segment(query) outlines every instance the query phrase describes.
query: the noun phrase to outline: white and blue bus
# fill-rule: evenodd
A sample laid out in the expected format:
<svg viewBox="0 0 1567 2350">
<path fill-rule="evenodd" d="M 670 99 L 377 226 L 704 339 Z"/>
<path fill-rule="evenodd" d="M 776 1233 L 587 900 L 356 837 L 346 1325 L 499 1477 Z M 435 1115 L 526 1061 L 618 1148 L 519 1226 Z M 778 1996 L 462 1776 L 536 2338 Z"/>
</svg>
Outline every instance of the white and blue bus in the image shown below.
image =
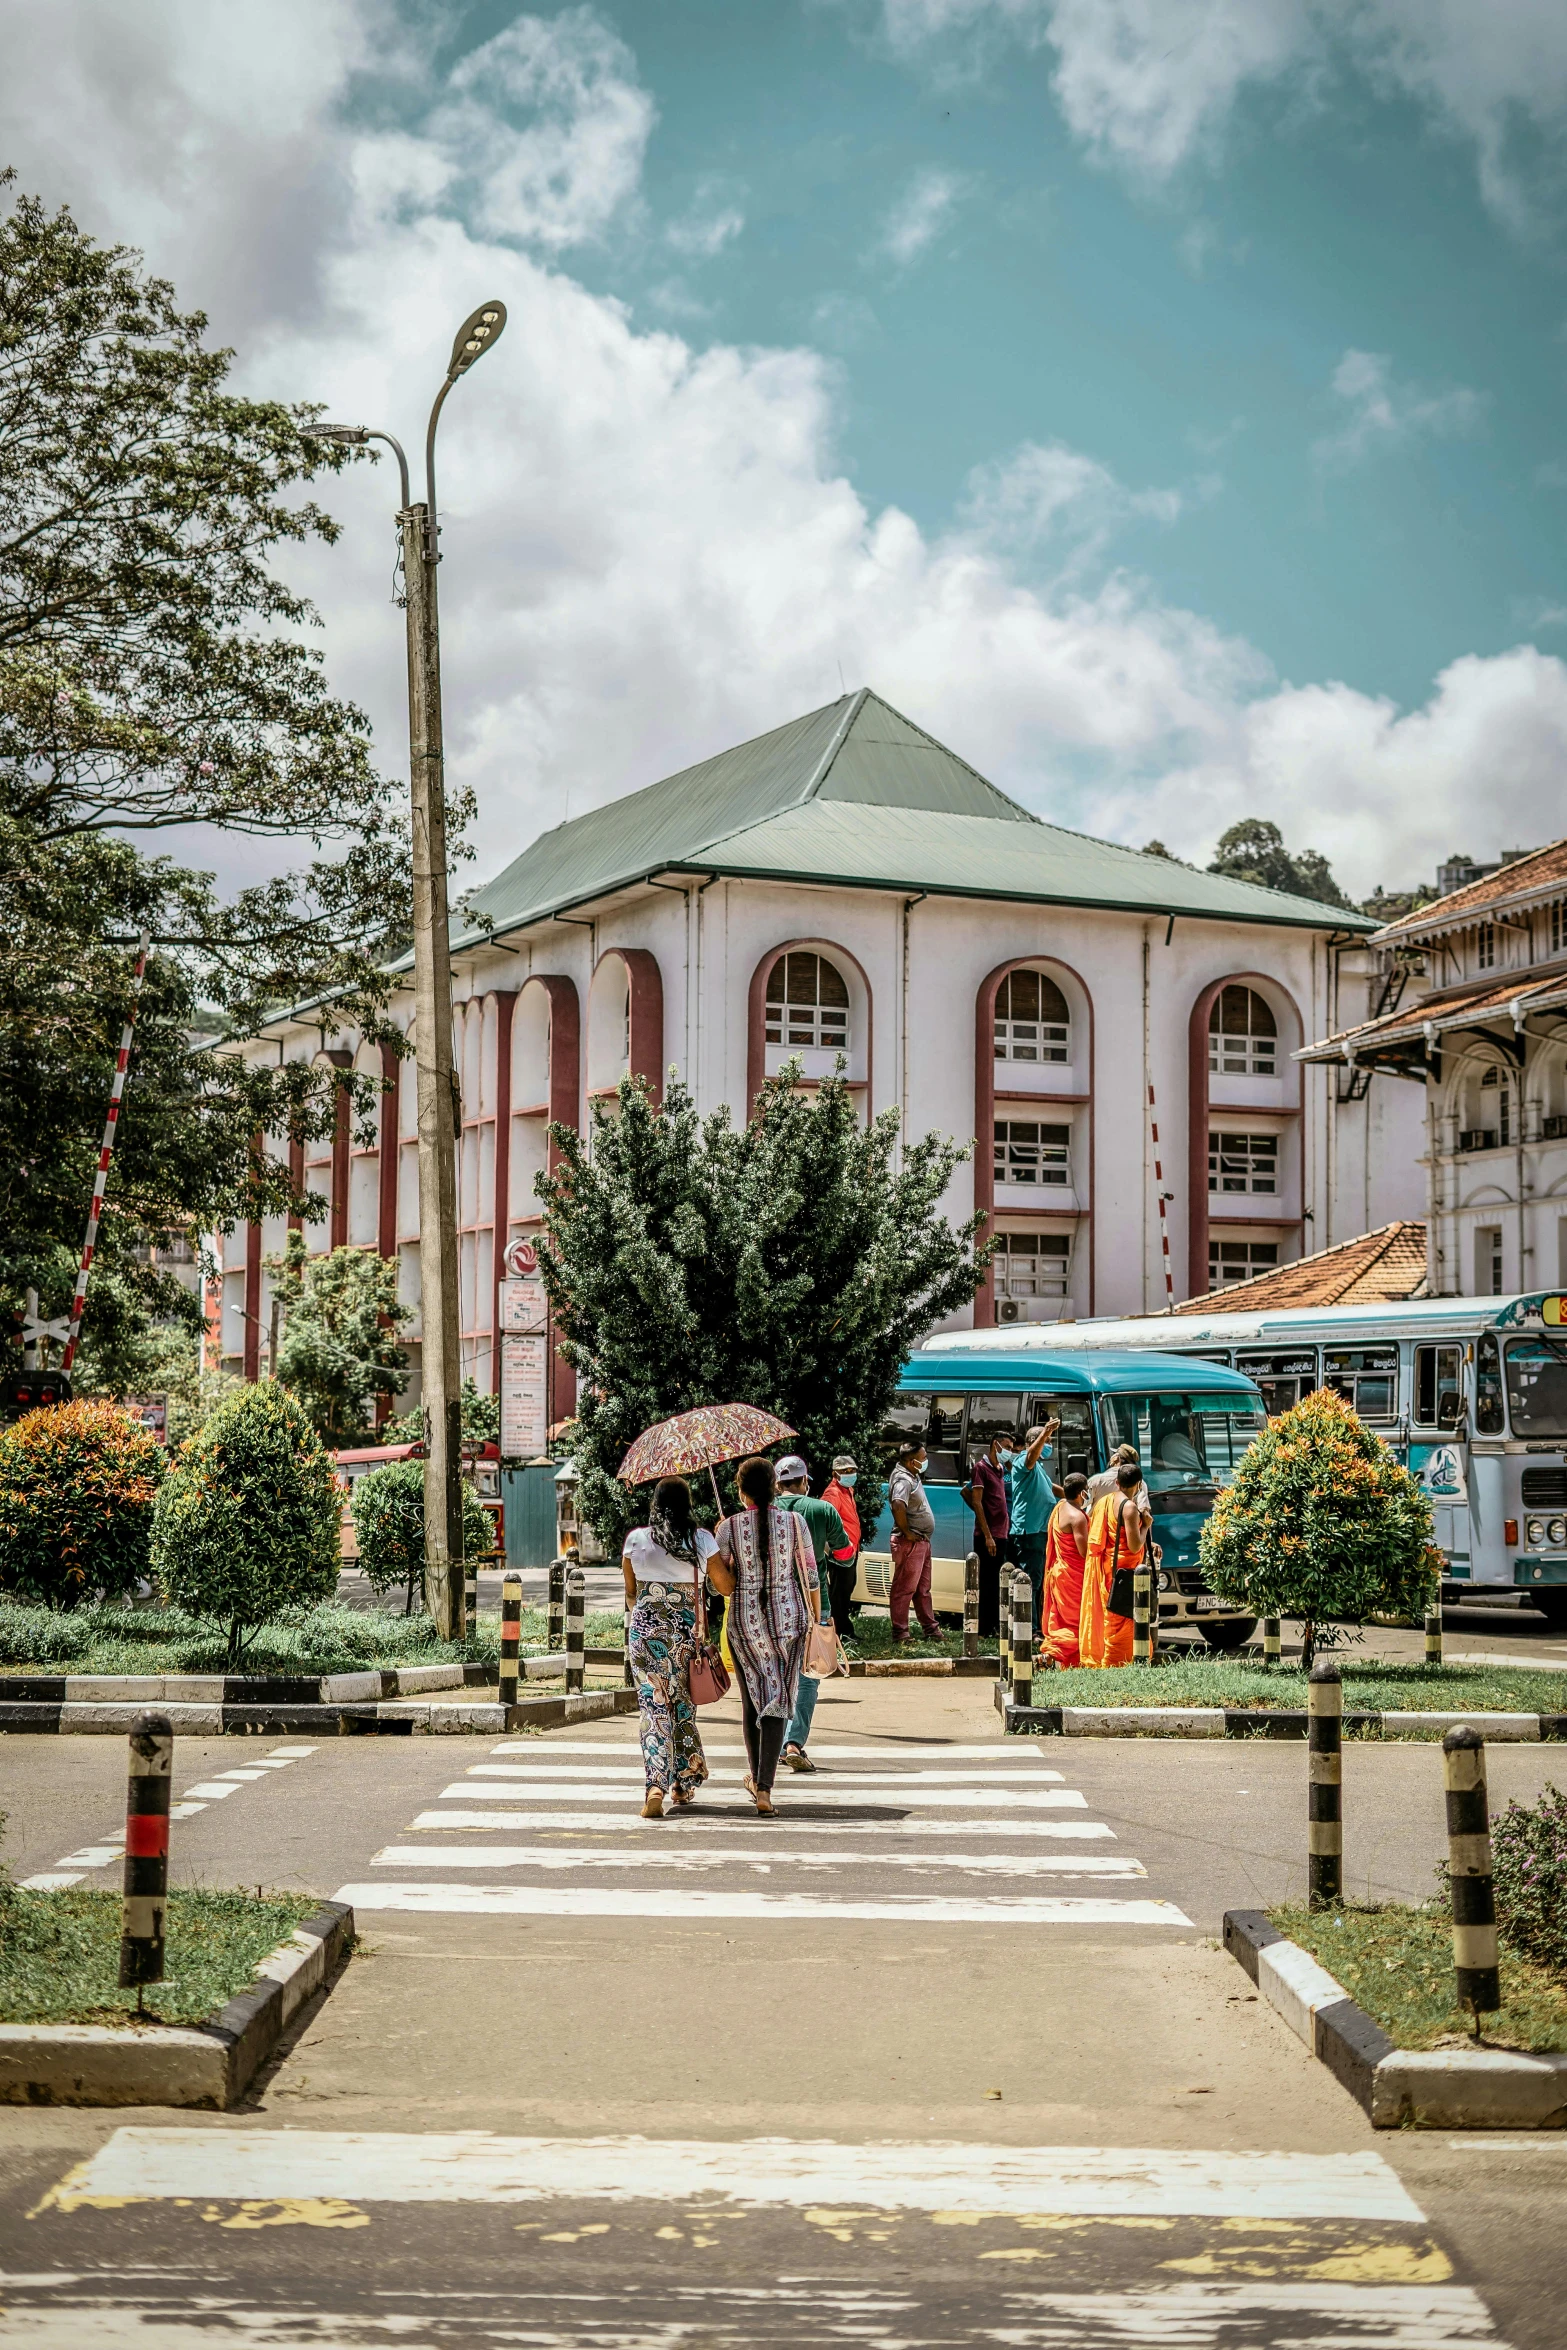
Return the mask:
<svg viewBox="0 0 1567 2350">
<path fill-rule="evenodd" d="M 1567 1624 L 1567 1294 L 1533 1293 L 1509 1297 L 1439 1298 L 1385 1304 L 1184 1314 L 1067 1324 L 1024 1324 L 937 1336 L 914 1359 L 924 1378 L 939 1381 L 941 1362 L 985 1363 L 1016 1387 L 1032 1384 L 1029 1363 L 1096 1359 L 1107 1349 L 1136 1349 L 1143 1360 L 1175 1358 L 1239 1373 L 1256 1387 L 1272 1415 L 1321 1386 L 1339 1392 L 1417 1477 L 1433 1502 L 1437 1541 L 1448 1561 L 1442 1595 L 1450 1601 L 1488 1590 L 1524 1594 L 1555 1626 Z"/>
<path fill-rule="evenodd" d="M 1031 1344 L 1012 1351 L 985 1343 L 1006 1333 L 957 1332 L 920 1350 L 905 1364 L 887 1434 L 889 1456 L 908 1437 L 923 1438 L 929 1453 L 926 1485 L 934 1517 L 932 1597 L 938 1612 L 961 1613 L 965 1555 L 976 1546 L 972 1515 L 962 1497 L 975 1459 L 997 1433 L 1020 1434 L 1029 1426 L 1059 1420 L 1050 1465 L 1056 1483 L 1075 1469 L 1091 1475 L 1106 1467 L 1119 1443 L 1136 1445 L 1154 1511 L 1153 1538 L 1160 1546 L 1160 1625 L 1191 1624 L 1216 1648 L 1239 1647 L 1256 1622 L 1204 1591 L 1197 1539 L 1220 1486 L 1229 1481 L 1243 1453 L 1266 1423 L 1264 1399 L 1251 1378 L 1214 1363 L 1168 1360 L 1110 1345 L 1056 1352 L 1047 1339 L 1059 1326 L 1030 1325 Z M 865 1539 L 856 1596 L 884 1604 L 890 1592 L 890 1513 L 885 1510 Z"/>
</svg>

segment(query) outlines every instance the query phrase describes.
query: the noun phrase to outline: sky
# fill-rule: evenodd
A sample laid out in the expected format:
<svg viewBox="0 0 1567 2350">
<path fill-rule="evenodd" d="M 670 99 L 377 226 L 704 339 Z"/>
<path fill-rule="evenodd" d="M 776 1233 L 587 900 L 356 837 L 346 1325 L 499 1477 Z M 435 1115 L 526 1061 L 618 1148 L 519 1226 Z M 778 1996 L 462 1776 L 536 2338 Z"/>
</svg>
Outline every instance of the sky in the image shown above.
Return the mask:
<svg viewBox="0 0 1567 2350">
<path fill-rule="evenodd" d="M 488 877 L 546 827 L 867 683 L 1047 819 L 1205 861 L 1224 826 L 1256 813 L 1327 855 L 1355 895 L 1424 879 L 1455 848 L 1483 857 L 1559 834 L 1567 737 L 1567 8 L 1547 0 L 965 0 L 609 0 L 519 13 L 502 0 L 0 0 L 0 162 L 103 239 L 134 243 L 235 350 L 239 385 L 420 439 L 456 324 L 486 296 L 508 304 L 505 337 L 452 395 L 441 426 L 443 668 L 449 771 L 479 794 L 473 876 Z M 285 562 L 316 602 L 330 677 L 370 711 L 390 784 L 407 776 L 402 619 L 390 602 L 395 484 L 385 464 L 329 485 L 341 543 Z"/>
</svg>

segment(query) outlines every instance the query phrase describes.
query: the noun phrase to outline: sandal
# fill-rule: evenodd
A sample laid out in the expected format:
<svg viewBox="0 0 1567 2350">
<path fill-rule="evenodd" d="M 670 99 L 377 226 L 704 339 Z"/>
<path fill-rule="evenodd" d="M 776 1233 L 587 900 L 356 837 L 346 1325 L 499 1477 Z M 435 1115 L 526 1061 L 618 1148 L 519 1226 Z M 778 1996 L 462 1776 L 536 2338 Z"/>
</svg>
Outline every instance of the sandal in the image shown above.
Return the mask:
<svg viewBox="0 0 1567 2350">
<path fill-rule="evenodd" d="M 644 1819 L 655 1819 L 663 1816 L 664 1793 L 661 1789 L 655 1787 L 647 1789 L 641 1815 Z"/>
<path fill-rule="evenodd" d="M 762 1791 L 753 1791 L 757 1816 L 764 1818 L 774 1818 L 778 1816 L 774 1808 L 770 1792 Z"/>
<path fill-rule="evenodd" d="M 785 1749 L 782 1758 L 788 1767 L 799 1773 L 815 1774 L 817 1767 L 802 1747 L 792 1746 Z"/>
</svg>

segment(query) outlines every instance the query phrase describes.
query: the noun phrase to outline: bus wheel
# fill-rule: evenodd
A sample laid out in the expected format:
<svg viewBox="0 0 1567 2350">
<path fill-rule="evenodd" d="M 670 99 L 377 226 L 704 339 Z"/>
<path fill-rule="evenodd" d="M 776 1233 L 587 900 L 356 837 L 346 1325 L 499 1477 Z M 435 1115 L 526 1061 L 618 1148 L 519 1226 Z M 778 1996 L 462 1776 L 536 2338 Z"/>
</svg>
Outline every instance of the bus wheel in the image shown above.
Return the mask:
<svg viewBox="0 0 1567 2350">
<path fill-rule="evenodd" d="M 1216 1623 L 1201 1623 L 1202 1638 L 1211 1650 L 1226 1652 L 1240 1648 L 1249 1640 L 1256 1627 L 1256 1619 L 1240 1619 Z"/>
</svg>

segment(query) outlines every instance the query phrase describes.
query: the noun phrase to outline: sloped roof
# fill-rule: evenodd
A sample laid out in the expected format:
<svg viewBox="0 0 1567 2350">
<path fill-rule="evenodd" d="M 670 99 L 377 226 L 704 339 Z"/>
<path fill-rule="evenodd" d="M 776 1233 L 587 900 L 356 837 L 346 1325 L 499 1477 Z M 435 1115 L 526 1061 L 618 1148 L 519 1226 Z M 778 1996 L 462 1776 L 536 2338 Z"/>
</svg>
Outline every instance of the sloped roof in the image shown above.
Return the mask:
<svg viewBox="0 0 1567 2350">
<path fill-rule="evenodd" d="M 1433 935 L 1468 920 L 1481 919 L 1487 909 L 1513 897 L 1550 891 L 1553 885 L 1567 884 L 1567 838 L 1563 838 L 1501 867 L 1494 872 L 1409 912 L 1377 933 L 1378 941 L 1407 941 L 1417 937 Z"/>
<path fill-rule="evenodd" d="M 1373 1062 L 1383 1057 L 1395 1060 L 1412 1052 L 1423 1056 L 1427 1029 L 1438 1034 L 1500 1022 L 1510 1033 L 1515 1027 L 1514 1006 L 1521 1020 L 1527 1013 L 1567 1005 L 1567 958 L 1553 962 L 1469 979 L 1427 994 L 1411 1005 L 1336 1034 L 1295 1052 L 1293 1058 L 1305 1062 Z"/>
<path fill-rule="evenodd" d="M 1219 1291 L 1187 1300 L 1173 1309 L 1175 1316 L 1235 1311 L 1300 1309 L 1338 1305 L 1402 1302 L 1423 1293 L 1427 1276 L 1425 1222 L 1401 1220 Z"/>
<path fill-rule="evenodd" d="M 454 929 L 454 945 L 476 944 L 665 873 L 760 875 L 819 883 L 1042 902 L 1087 903 L 1122 909 L 1314 928 L 1369 929 L 1366 918 L 1258 886 L 1200 872 L 1040 821 L 867 688 L 543 834 L 495 879 L 474 893 Z"/>
</svg>

